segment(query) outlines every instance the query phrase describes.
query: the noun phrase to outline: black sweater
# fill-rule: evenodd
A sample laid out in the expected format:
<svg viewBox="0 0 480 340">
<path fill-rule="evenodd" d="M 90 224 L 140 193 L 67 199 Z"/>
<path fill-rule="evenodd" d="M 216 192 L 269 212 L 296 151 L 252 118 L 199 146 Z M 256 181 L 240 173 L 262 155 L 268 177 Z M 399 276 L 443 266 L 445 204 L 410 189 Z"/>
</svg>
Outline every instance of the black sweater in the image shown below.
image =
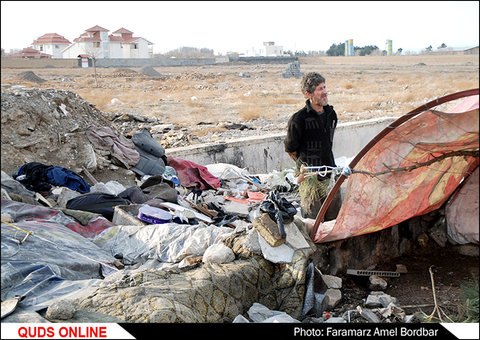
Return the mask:
<svg viewBox="0 0 480 340">
<path fill-rule="evenodd" d="M 311 106 L 308 99 L 304 108 L 293 114 L 289 120 L 287 128 L 287 135 L 284 142 L 286 152 L 297 152 L 297 156 L 300 161 L 305 163 L 309 166 L 320 166 L 324 165 L 331 166 L 335 166 L 335 162 L 332 150 L 333 138 L 338 119 L 336 113 L 331 105 L 327 105 L 323 107 L 323 113 L 317 113 Z"/>
</svg>

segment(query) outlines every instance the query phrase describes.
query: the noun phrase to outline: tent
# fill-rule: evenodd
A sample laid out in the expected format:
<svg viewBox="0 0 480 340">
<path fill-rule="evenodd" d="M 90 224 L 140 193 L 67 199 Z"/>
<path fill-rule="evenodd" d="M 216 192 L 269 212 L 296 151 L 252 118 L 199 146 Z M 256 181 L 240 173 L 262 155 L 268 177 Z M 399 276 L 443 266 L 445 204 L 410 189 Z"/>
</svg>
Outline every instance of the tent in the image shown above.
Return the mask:
<svg viewBox="0 0 480 340">
<path fill-rule="evenodd" d="M 378 231 L 392 226 L 416 216 L 423 215 L 441 207 L 479 166 L 479 89 L 473 89 L 452 94 L 432 101 L 402 116 L 382 131 L 363 148 L 351 162 L 347 171 L 343 172 L 329 193 L 317 216 L 310 235 L 315 244 L 342 239 Z M 328 227 L 322 223 L 325 212 L 342 183 L 348 176 L 348 181 L 346 195 L 334 225 Z M 447 112 L 441 112 L 433 109 L 437 106 L 458 99 L 463 100 Z M 478 244 L 478 198 L 476 204 L 476 238 Z M 454 234 L 463 232 L 457 229 Z"/>
</svg>

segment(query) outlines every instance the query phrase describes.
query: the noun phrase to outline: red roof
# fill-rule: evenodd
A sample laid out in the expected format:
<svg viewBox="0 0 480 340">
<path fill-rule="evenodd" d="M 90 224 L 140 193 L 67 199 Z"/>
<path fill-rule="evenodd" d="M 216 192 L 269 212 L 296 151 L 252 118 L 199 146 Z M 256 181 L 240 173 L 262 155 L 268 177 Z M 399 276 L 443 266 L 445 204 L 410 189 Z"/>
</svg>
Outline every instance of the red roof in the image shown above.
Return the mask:
<svg viewBox="0 0 480 340">
<path fill-rule="evenodd" d="M 86 32 L 91 32 L 106 31 L 108 32 L 110 30 L 101 27 L 97 25 L 91 28 L 86 30 Z"/>
<path fill-rule="evenodd" d="M 60 35 L 56 33 L 47 33 L 42 36 L 38 38 L 32 43 L 33 45 L 54 44 L 71 44 L 71 42 Z"/>
<path fill-rule="evenodd" d="M 51 58 L 51 55 L 43 53 L 33 48 L 29 47 L 28 48 L 24 48 L 21 52 L 13 54 L 12 53 L 12 57 L 29 58 Z"/>
<path fill-rule="evenodd" d="M 122 34 L 126 33 L 128 34 L 132 34 L 134 33 L 130 31 L 122 27 L 122 28 L 119 29 L 112 33 L 115 34 Z"/>
</svg>

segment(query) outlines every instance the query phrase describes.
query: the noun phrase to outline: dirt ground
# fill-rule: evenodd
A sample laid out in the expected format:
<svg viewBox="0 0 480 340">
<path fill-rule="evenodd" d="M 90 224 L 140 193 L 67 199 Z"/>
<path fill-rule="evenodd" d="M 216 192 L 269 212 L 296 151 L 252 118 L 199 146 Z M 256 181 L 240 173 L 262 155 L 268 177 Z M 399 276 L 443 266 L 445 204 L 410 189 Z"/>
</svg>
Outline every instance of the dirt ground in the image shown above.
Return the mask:
<svg viewBox="0 0 480 340">
<path fill-rule="evenodd" d="M 109 114 L 128 114 L 156 118 L 158 124 L 172 124 L 175 136 L 187 136 L 181 140 L 188 144 L 226 140 L 253 135 L 284 131 L 289 117 L 304 105 L 298 78 L 282 78 L 281 74 L 287 65 L 278 64 L 256 65 L 238 63 L 234 65 L 219 65 L 196 67 L 155 67 L 162 76 L 152 77 L 141 74 L 139 68 L 125 69 L 97 69 L 98 76 L 96 85 L 92 69 L 73 69 L 47 68 L 27 70 L 2 68 L 1 77 L 2 89 L 18 85 L 43 89 L 50 88 L 75 92 L 98 109 Z M 335 107 L 340 123 L 390 116 L 398 117 L 427 102 L 444 95 L 478 87 L 479 73 L 479 56 L 424 55 L 419 56 L 367 57 L 334 57 L 300 58 L 301 72 L 318 71 L 326 78 L 329 91 L 329 102 Z M 432 284 L 429 269 L 432 265 L 438 305 L 450 315 L 455 315 L 460 298 L 461 285 L 479 275 L 478 257 L 460 255 L 454 247 L 441 248 L 432 244 L 424 248 L 419 246 L 410 254 L 376 266 L 376 270 L 396 271 L 396 264 L 404 264 L 409 272 L 397 278 L 389 278 L 386 293 L 396 298 L 409 315 L 420 310 L 429 316 L 433 310 Z M 369 295 L 364 277 L 343 276 L 343 296 L 341 310 L 355 309 Z M 22 79 L 20 73 L 31 70 L 46 82 Z M 2 149 L 2 165 L 8 162 Z M 165 144 L 168 139 L 161 139 L 166 148 L 175 144 Z M 115 170 L 110 178 L 115 179 Z M 237 128 L 229 128 L 236 123 Z"/>
<path fill-rule="evenodd" d="M 432 268 L 434 286 L 437 304 L 444 313 L 441 312 L 441 316 L 445 322 L 449 322 L 445 314 L 452 319 L 459 315 L 459 307 L 462 302 L 462 286 L 479 279 L 479 256 L 469 256 L 460 254 L 457 246 L 448 245 L 443 248 L 431 241 L 424 247 L 417 245 L 409 254 L 376 265 L 375 270 L 386 271 L 396 271 L 396 264 L 405 264 L 408 273 L 403 273 L 398 277 L 383 278 L 388 281 L 388 287 L 384 292 L 397 299 L 398 303 L 407 315 L 415 314 L 421 316 L 431 316 L 435 306 L 432 286 L 432 281 L 429 269 Z M 361 306 L 370 292 L 368 288 L 368 277 L 364 276 L 343 275 L 342 300 L 338 313 Z M 439 321 L 438 313 L 434 312 L 433 321 Z"/>
</svg>

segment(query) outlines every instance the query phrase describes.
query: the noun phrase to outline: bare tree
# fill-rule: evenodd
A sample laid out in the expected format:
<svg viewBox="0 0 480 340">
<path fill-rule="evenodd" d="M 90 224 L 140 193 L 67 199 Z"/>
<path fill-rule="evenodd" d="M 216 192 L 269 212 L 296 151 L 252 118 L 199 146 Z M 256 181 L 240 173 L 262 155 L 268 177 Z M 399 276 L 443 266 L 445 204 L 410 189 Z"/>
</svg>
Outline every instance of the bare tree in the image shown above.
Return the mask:
<svg viewBox="0 0 480 340">
<path fill-rule="evenodd" d="M 95 47 L 92 43 L 92 45 L 85 45 L 84 50 L 86 54 L 87 54 L 91 57 L 94 70 L 94 73 L 95 87 L 98 87 L 97 75 L 96 68 L 96 64 L 97 58 L 101 56 L 103 54 L 103 50 L 99 47 Z"/>
</svg>

